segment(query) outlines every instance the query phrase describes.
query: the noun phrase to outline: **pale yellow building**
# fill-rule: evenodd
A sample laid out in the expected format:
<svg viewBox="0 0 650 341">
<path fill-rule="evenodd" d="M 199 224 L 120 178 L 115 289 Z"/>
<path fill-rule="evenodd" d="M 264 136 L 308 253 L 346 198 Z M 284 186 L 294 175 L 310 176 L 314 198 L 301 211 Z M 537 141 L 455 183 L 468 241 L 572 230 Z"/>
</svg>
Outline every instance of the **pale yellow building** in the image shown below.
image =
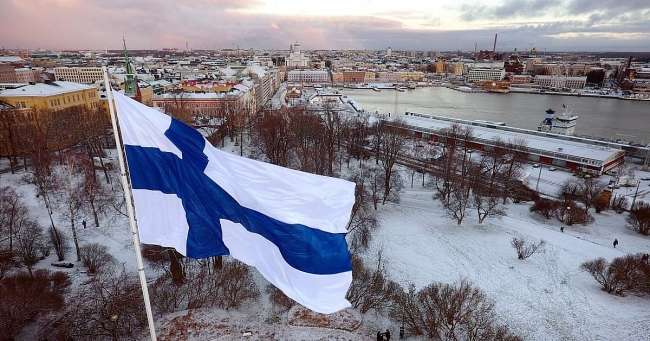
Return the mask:
<svg viewBox="0 0 650 341">
<path fill-rule="evenodd" d="M 23 110 L 32 109 L 50 109 L 59 110 L 80 105 L 84 105 L 92 109 L 99 107 L 99 98 L 97 88 L 87 85 L 63 81 L 53 82 L 30 84 L 14 89 L 10 89 L 0 92 L 0 100 L 12 105 L 17 109 Z"/>
<path fill-rule="evenodd" d="M 55 77 L 57 81 L 63 80 L 71 82 L 86 84 L 92 84 L 98 81 L 103 80 L 103 72 L 102 68 L 98 67 L 58 67 L 53 69 Z"/>
</svg>

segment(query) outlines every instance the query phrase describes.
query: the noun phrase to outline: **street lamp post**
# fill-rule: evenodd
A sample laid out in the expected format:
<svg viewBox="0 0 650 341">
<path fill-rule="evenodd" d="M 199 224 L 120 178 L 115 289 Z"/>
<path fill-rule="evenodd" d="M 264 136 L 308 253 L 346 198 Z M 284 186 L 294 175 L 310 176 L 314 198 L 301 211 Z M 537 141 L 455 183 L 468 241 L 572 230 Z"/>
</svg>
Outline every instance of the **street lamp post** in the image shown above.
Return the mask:
<svg viewBox="0 0 650 341">
<path fill-rule="evenodd" d="M 109 317 L 110 321 L 114 323 L 113 330 L 113 334 L 112 336 L 114 341 L 118 341 L 118 330 L 117 326 L 118 326 L 119 315 L 118 314 L 114 314 Z"/>
<path fill-rule="evenodd" d="M 539 169 L 539 173 L 538 177 L 535 191 L 538 192 L 539 192 L 539 184 L 541 176 L 541 172 L 543 167 L 540 165 Z"/>
<path fill-rule="evenodd" d="M 633 200 L 630 208 L 633 209 L 634 207 L 638 192 L 640 184 L 640 181 L 638 181 L 637 184 L 637 186 L 634 197 L 633 196 Z"/>
<path fill-rule="evenodd" d="M 406 302 L 408 299 L 409 292 L 407 288 L 404 288 L 404 294 L 405 294 L 404 298 L 405 298 L 403 303 L 402 306 L 402 324 L 399 331 L 399 335 L 400 339 L 403 339 L 405 335 L 405 316 Z"/>
<path fill-rule="evenodd" d="M 566 224 L 570 226 L 571 224 L 572 226 L 571 221 L 571 207 L 569 206 L 567 206 L 567 219 Z"/>
</svg>

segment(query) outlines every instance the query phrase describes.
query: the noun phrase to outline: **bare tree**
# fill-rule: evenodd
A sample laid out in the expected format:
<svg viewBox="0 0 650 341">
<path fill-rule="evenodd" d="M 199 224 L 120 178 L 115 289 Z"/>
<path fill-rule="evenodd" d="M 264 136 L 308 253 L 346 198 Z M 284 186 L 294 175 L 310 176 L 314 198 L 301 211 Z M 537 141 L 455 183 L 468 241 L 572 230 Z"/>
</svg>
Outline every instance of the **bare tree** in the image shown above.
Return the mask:
<svg viewBox="0 0 650 341">
<path fill-rule="evenodd" d="M 284 109 L 273 111 L 264 111 L 261 117 L 255 124 L 252 129 L 254 134 L 252 143 L 255 149 L 259 150 L 262 155 L 267 158 L 270 163 L 285 167 L 289 166 L 290 162 L 290 157 L 289 153 L 292 148 L 293 141 L 286 136 L 290 136 L 289 122 L 290 112 L 297 109 Z"/>
<path fill-rule="evenodd" d="M 53 335 L 62 340 L 74 339 L 89 340 L 95 340 L 110 339 L 114 340 L 127 339 L 138 339 L 147 322 L 141 288 L 137 276 L 122 271 L 118 273 L 106 272 L 92 277 L 82 285 L 70 296 L 69 300 L 76 303 L 69 305 L 52 319 L 52 323 L 43 328 L 43 336 Z"/>
<path fill-rule="evenodd" d="M 484 292 L 474 286 L 464 279 L 456 285 L 433 283 L 416 292 L 412 286 L 408 293 L 397 295 L 396 304 L 390 309 L 390 316 L 396 319 L 402 318 L 415 335 L 426 335 L 429 339 L 442 340 L 466 340 L 477 341 L 482 340 L 521 341 L 519 337 L 509 332 L 507 328 L 498 324 L 496 314 L 494 310 L 495 302 L 486 296 Z"/>
<path fill-rule="evenodd" d="M 386 307 L 385 303 L 389 301 L 396 295 L 399 290 L 399 285 L 385 277 L 385 270 L 383 266 L 381 253 L 379 253 L 377 263 L 374 269 L 369 268 L 365 266 L 360 258 L 354 257 L 352 259 L 353 280 L 346 296 L 353 306 L 362 313 L 366 313 L 371 309 L 380 310 Z"/>
<path fill-rule="evenodd" d="M 519 182 L 527 159 L 527 140 L 523 138 L 513 138 L 515 139 L 509 140 L 504 144 L 507 151 L 505 158 L 505 167 L 500 175 L 501 181 L 501 188 L 503 196 L 503 204 L 507 204 L 507 198 L 514 192 L 513 190 Z"/>
<path fill-rule="evenodd" d="M 9 250 L 10 252 L 14 250 L 13 243 L 16 236 L 19 232 L 20 222 L 26 219 L 28 214 L 27 207 L 23 200 L 22 196 L 16 192 L 12 187 L 0 187 L 0 241 L 7 239 L 9 240 Z"/>
<path fill-rule="evenodd" d="M 642 258 L 642 254 L 629 254 L 622 257 L 615 258 L 610 264 L 603 258 L 598 258 L 581 264 L 581 269 L 586 271 L 591 274 L 602 287 L 603 291 L 614 294 L 622 295 L 629 292 L 648 292 L 650 280 L 650 265 Z"/>
<path fill-rule="evenodd" d="M 11 275 L 0 280 L 0 335 L 6 339 L 14 339 L 26 326 L 35 321 L 41 316 L 45 316 L 63 308 L 65 302 L 64 297 L 71 283 L 69 277 L 61 272 L 52 272 L 40 269 L 36 271 L 31 275 L 23 271 Z"/>
<path fill-rule="evenodd" d="M 627 227 L 632 230 L 642 235 L 646 236 L 650 235 L 650 204 L 642 201 L 637 201 L 630 211 L 626 221 L 628 223 Z"/>
<path fill-rule="evenodd" d="M 601 197 L 603 192 L 607 187 L 607 183 L 593 178 L 586 178 L 576 179 L 578 180 L 569 179 L 563 183 L 560 190 L 564 198 L 570 200 L 576 200 L 582 203 L 584 206 L 585 213 L 588 213 L 589 209 L 597 204 Z"/>
<path fill-rule="evenodd" d="M 189 106 L 191 97 L 193 96 L 192 93 L 188 92 L 181 88 L 177 89 L 168 92 L 165 96 L 170 99 L 164 103 L 164 112 L 169 115 L 189 125 L 193 125 L 195 122 L 195 116 L 190 107 Z"/>
<path fill-rule="evenodd" d="M 20 229 L 20 232 L 17 236 L 17 248 L 16 253 L 22 262 L 28 269 L 30 276 L 33 275 L 32 270 L 33 266 L 40 260 L 46 256 L 43 253 L 43 247 L 45 243 L 43 236 L 43 229 L 36 223 L 38 222 L 28 219 L 22 220 L 22 225 Z"/>
<path fill-rule="evenodd" d="M 249 266 L 227 258 L 222 269 L 216 269 L 206 266 L 195 260 L 187 261 L 187 281 L 179 284 L 174 284 L 169 276 L 161 276 L 151 288 L 151 297 L 156 309 L 161 313 L 184 309 L 192 309 L 216 306 L 224 309 L 237 308 L 247 301 L 257 299 L 259 295 L 259 290 L 255 284 Z"/>
<path fill-rule="evenodd" d="M 327 134 L 325 126 L 320 118 L 312 113 L 304 111 L 297 111 L 292 114 L 290 122 L 289 121 L 291 134 L 285 138 L 292 139 L 293 153 L 296 157 L 297 164 L 296 168 L 303 171 L 318 174 L 325 175 L 331 167 L 331 163 L 329 161 L 327 139 Z"/>
<path fill-rule="evenodd" d="M 495 217 L 504 216 L 506 212 L 503 206 L 497 192 L 489 191 L 484 188 L 479 188 L 475 187 L 472 191 L 473 204 L 477 212 L 479 224 L 482 224 L 485 218 L 490 217 Z"/>
<path fill-rule="evenodd" d="M 287 296 L 279 289 L 272 284 L 268 284 L 265 289 L 269 295 L 269 299 L 271 303 L 272 303 L 274 307 L 279 307 L 283 312 L 294 306 L 296 302 L 292 299 Z"/>
<path fill-rule="evenodd" d="M 402 153 L 405 147 L 406 141 L 404 122 L 398 119 L 396 119 L 386 125 L 383 136 L 379 143 L 380 149 L 380 159 L 382 167 L 384 171 L 384 191 L 382 199 L 382 204 L 385 204 L 391 193 L 396 194 L 397 190 L 394 186 L 394 182 L 391 181 L 394 171 L 394 166 L 398 158 Z"/>
<path fill-rule="evenodd" d="M 108 246 L 97 243 L 91 243 L 81 247 L 82 261 L 84 265 L 87 269 L 89 273 L 94 274 L 98 273 L 104 269 L 108 268 L 108 271 L 112 270 L 112 266 L 114 266 L 116 262 L 115 257 L 110 254 Z"/>
<path fill-rule="evenodd" d="M 69 251 L 68 238 L 67 236 L 59 231 L 59 229 L 54 226 L 50 226 L 49 232 L 50 240 L 57 256 L 58 261 L 64 261 Z"/>
<path fill-rule="evenodd" d="M 37 197 L 41 197 L 45 205 L 46 211 L 50 220 L 51 226 L 55 226 L 53 216 L 53 203 L 52 199 L 58 186 L 58 182 L 51 169 L 52 155 L 48 150 L 43 136 L 36 134 L 31 136 L 33 137 L 31 153 L 31 173 L 30 182 L 37 187 Z M 33 130 L 33 132 L 37 132 L 37 130 Z"/>
<path fill-rule="evenodd" d="M 238 95 L 232 94 L 225 94 L 223 99 L 218 102 L 218 114 L 223 120 L 223 126 L 225 127 L 226 133 L 229 137 L 231 142 L 235 142 L 236 131 L 239 126 L 244 107 L 241 100 L 242 93 Z"/>
<path fill-rule="evenodd" d="M 107 210 L 112 199 L 111 196 L 114 195 L 109 189 L 101 184 L 92 173 L 86 172 L 83 175 L 83 183 L 81 189 L 83 197 L 87 200 L 83 201 L 85 209 L 91 212 L 95 227 L 99 227 L 99 219 Z"/>
<path fill-rule="evenodd" d="M 12 174 L 15 172 L 15 167 L 18 162 L 18 157 L 21 152 L 19 145 L 19 138 L 21 130 L 21 121 L 23 121 L 21 115 L 15 110 L 0 108 L 0 141 L 4 141 L 4 145 L 3 147 L 6 152 Z"/>
<path fill-rule="evenodd" d="M 362 172 L 357 172 L 347 179 L 356 183 L 355 193 L 355 202 L 352 208 L 350 221 L 347 227 L 348 232 L 346 237 L 349 247 L 351 253 L 354 254 L 359 251 L 368 247 L 372 237 L 372 231 L 378 226 L 378 222 L 376 214 L 372 208 L 371 194 L 369 190 L 368 178 L 364 177 Z"/>
<path fill-rule="evenodd" d="M 382 194 L 384 193 L 384 187 L 385 182 L 383 178 L 384 174 L 385 174 L 381 168 L 374 166 L 370 166 L 368 167 L 362 167 L 362 176 L 365 178 L 368 185 L 367 186 L 370 196 L 370 200 L 373 204 L 374 209 L 377 210 L 378 208 L 378 204 L 382 198 Z"/>
<path fill-rule="evenodd" d="M 555 218 L 569 226 L 576 224 L 586 225 L 594 221 L 593 217 L 574 202 L 575 201 L 563 201 L 565 202 L 555 201 L 554 203 L 555 209 L 553 213 Z"/>
<path fill-rule="evenodd" d="M 557 206 L 556 202 L 553 200 L 544 198 L 540 198 L 529 208 L 530 212 L 535 212 L 540 214 L 549 220 L 553 216 Z"/>
<path fill-rule="evenodd" d="M 103 172 L 107 183 L 110 181 L 108 172 L 110 165 L 105 163 L 104 141 L 106 143 L 106 127 L 110 125 L 106 111 L 102 108 L 92 109 L 82 105 L 64 109 L 70 116 L 68 128 L 76 139 L 75 143 L 84 150 L 87 157 L 86 163 L 90 172 L 95 175 L 96 169 L 93 165 L 95 160 L 99 160 L 99 165 Z"/>
<path fill-rule="evenodd" d="M 443 200 L 443 206 L 451 217 L 456 220 L 457 224 L 461 225 L 464 218 L 467 214 L 467 210 L 471 204 L 470 197 L 468 194 L 468 187 L 462 184 L 464 182 L 457 182 L 449 184 L 449 192 L 447 200 Z"/>
<path fill-rule="evenodd" d="M 540 240 L 540 242 L 536 244 L 533 242 L 527 242 L 524 238 L 520 237 L 513 237 L 511 241 L 511 246 L 517 251 L 518 259 L 523 260 L 528 258 L 534 254 L 542 250 L 546 243 L 544 240 Z"/>
<path fill-rule="evenodd" d="M 83 194 L 83 183 L 81 178 L 77 173 L 79 157 L 73 153 L 69 153 L 65 158 L 65 163 L 57 175 L 58 181 L 61 185 L 57 194 L 58 199 L 57 203 L 61 208 L 61 215 L 69 221 L 77 256 L 77 261 L 81 261 L 81 254 L 76 225 L 79 221 L 86 200 Z"/>
<path fill-rule="evenodd" d="M 445 208 L 450 211 L 452 216 L 461 222 L 465 215 L 465 211 L 469 204 L 470 185 L 468 180 L 469 176 L 470 165 L 467 150 L 464 146 L 470 141 L 472 134 L 472 129 L 458 124 L 452 124 L 451 126 L 438 130 L 439 139 L 442 145 L 441 155 L 435 164 L 433 170 L 433 184 L 436 191 L 434 198 L 439 199 Z M 452 204 L 452 193 L 454 202 Z"/>
</svg>

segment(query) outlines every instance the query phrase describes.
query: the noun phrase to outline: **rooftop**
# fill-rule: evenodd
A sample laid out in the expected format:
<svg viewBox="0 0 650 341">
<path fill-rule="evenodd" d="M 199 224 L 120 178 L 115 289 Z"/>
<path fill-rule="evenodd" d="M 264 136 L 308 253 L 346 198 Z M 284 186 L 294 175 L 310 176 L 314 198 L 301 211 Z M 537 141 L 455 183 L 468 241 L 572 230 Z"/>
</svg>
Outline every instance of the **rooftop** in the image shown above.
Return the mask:
<svg viewBox="0 0 650 341">
<path fill-rule="evenodd" d="M 95 89 L 93 86 L 65 81 L 55 81 L 57 82 L 45 83 L 39 83 L 26 85 L 15 89 L 10 89 L 0 92 L 0 97 L 22 97 L 45 96 L 51 96 L 69 93 L 74 91 L 89 90 Z"/>
<path fill-rule="evenodd" d="M 557 134 L 545 133 L 540 133 L 536 131 L 510 127 L 496 126 L 492 127 L 485 123 L 440 117 L 432 115 L 412 113 L 408 113 L 403 117 L 406 124 L 426 129 L 437 130 L 448 127 L 455 123 L 472 126 L 474 139 L 491 141 L 498 139 L 505 142 L 524 138 L 527 142 L 527 147 L 532 150 L 542 151 L 542 154 L 549 155 L 566 156 L 570 159 L 577 156 L 594 160 L 605 161 L 611 159 L 612 155 L 618 154 L 622 150 L 605 146 L 590 144 L 588 140 L 575 137 L 568 139 L 560 138 Z M 586 140 L 582 142 L 579 140 Z"/>
</svg>

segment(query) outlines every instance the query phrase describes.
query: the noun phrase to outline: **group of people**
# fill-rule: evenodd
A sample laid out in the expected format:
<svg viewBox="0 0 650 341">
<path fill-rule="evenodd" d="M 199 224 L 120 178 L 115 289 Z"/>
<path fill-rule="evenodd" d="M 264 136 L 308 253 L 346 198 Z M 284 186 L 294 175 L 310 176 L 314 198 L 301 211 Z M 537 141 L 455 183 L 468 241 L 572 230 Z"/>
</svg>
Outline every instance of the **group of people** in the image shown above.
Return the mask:
<svg viewBox="0 0 650 341">
<path fill-rule="evenodd" d="M 377 341 L 390 341 L 390 333 L 388 329 L 383 333 L 382 334 L 379 330 L 377 333 Z"/>
</svg>

